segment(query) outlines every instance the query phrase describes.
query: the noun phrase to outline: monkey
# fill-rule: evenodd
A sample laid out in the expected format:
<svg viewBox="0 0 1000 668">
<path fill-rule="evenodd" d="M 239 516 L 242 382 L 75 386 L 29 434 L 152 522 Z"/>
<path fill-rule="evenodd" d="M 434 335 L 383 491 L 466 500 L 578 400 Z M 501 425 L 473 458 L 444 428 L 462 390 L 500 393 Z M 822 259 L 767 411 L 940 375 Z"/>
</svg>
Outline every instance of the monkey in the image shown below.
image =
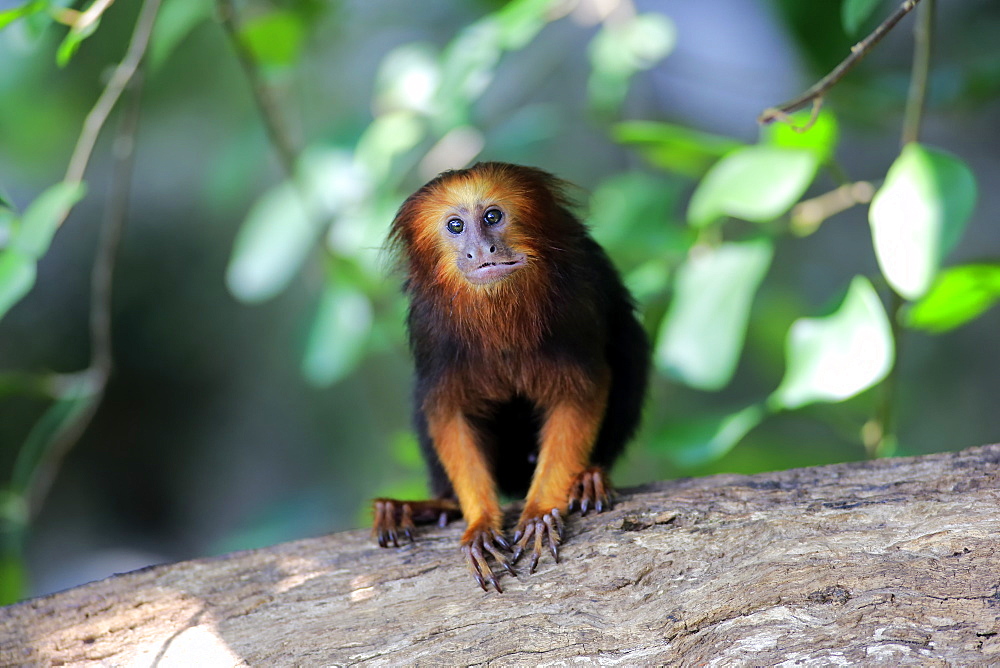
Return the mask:
<svg viewBox="0 0 1000 668">
<path fill-rule="evenodd" d="M 566 183 L 540 169 L 499 162 L 487 162 L 439 174 L 404 201 L 392 222 L 387 245 L 405 274 L 403 289 L 409 300 L 407 327 L 415 366 L 414 423 L 435 499 L 423 501 L 374 500 L 374 534 L 380 546 L 399 545 L 400 537 L 412 541 L 416 524 L 448 521 L 461 515 L 467 522 L 460 549 L 475 580 L 484 591 L 503 592 L 489 558 L 512 575 L 519 558 L 530 551 L 531 574 L 546 548 L 558 564 L 566 514 L 610 509 L 612 491 L 607 471 L 637 430 L 648 381 L 651 348 L 632 299 L 609 258 L 574 212 Z M 524 505 L 510 542 L 503 533 L 500 495 L 524 497 Z"/>
</svg>

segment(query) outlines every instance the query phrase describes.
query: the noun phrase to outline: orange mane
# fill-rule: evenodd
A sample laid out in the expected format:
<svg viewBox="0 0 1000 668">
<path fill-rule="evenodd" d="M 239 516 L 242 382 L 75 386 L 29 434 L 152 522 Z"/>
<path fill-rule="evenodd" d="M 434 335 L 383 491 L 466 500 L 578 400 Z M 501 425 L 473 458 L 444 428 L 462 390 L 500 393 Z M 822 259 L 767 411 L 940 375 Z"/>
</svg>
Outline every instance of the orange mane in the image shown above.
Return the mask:
<svg viewBox="0 0 1000 668">
<path fill-rule="evenodd" d="M 548 318 L 553 306 L 552 271 L 567 250 L 565 242 L 585 235 L 584 227 L 571 214 L 563 183 L 543 171 L 497 163 L 480 163 L 468 169 L 443 173 L 420 189 L 404 202 L 394 220 L 390 234 L 390 244 L 399 253 L 407 274 L 407 291 L 413 296 L 430 299 L 438 311 L 450 317 L 450 324 L 461 338 L 493 350 L 533 346 L 546 331 Z M 445 223 L 456 210 L 491 204 L 500 205 L 509 219 L 505 240 L 513 249 L 527 256 L 526 266 L 505 279 L 489 285 L 475 285 L 469 282 L 457 267 L 453 250 L 445 245 Z"/>
</svg>

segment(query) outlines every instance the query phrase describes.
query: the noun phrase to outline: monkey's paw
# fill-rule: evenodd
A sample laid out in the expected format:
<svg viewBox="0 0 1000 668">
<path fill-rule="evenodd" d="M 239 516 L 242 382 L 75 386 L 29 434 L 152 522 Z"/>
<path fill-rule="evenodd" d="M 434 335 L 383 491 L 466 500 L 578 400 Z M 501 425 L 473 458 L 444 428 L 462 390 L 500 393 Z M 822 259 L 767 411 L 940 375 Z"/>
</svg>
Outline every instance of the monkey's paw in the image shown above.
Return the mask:
<svg viewBox="0 0 1000 668">
<path fill-rule="evenodd" d="M 502 593 L 502 589 L 486 557 L 488 552 L 511 576 L 516 576 L 510 560 L 501 550 L 510 551 L 510 545 L 500 532 L 490 527 L 484 527 L 470 526 L 463 537 L 462 542 L 462 550 L 473 576 L 484 591 L 489 591 L 487 584 L 491 585 L 498 593 Z"/>
<path fill-rule="evenodd" d="M 408 540 L 412 542 L 415 528 L 412 515 L 412 507 L 410 503 L 392 499 L 380 498 L 373 501 L 374 513 L 373 533 L 380 547 L 387 547 L 391 541 L 393 546 L 399 547 L 400 532 Z"/>
<path fill-rule="evenodd" d="M 587 469 L 578 475 L 570 489 L 569 502 L 569 512 L 579 508 L 581 515 L 585 516 L 592 507 L 598 514 L 606 509 L 610 510 L 612 506 L 612 489 L 608 478 L 603 468 L 594 466 Z"/>
<path fill-rule="evenodd" d="M 385 498 L 378 498 L 373 501 L 374 518 L 373 533 L 380 547 L 387 547 L 389 543 L 398 548 L 401 535 L 412 543 L 415 524 L 437 523 L 442 528 L 450 520 L 461 515 L 457 502 L 448 498 L 420 501 L 403 501 Z"/>
<path fill-rule="evenodd" d="M 554 559 L 558 564 L 558 549 L 563 537 L 563 522 L 558 508 L 554 508 L 545 513 L 532 513 L 526 509 L 518 524 L 513 538 L 515 544 L 513 556 L 514 564 L 520 558 L 529 544 L 533 544 L 529 572 L 534 573 L 541 554 L 546 545 Z"/>
</svg>

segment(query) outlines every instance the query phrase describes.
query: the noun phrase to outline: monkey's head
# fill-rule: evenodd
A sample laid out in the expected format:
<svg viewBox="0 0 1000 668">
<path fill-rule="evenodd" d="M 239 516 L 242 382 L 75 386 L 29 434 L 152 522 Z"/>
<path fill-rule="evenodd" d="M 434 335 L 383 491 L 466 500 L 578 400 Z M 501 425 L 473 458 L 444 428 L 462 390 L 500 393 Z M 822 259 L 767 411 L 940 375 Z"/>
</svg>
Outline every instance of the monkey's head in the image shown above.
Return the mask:
<svg viewBox="0 0 1000 668">
<path fill-rule="evenodd" d="M 434 283 L 458 290 L 503 285 L 535 271 L 556 253 L 560 252 L 584 228 L 569 212 L 563 184 L 550 174 L 536 169 L 503 163 L 479 163 L 468 169 L 445 172 L 426 184 L 404 202 L 393 223 L 389 241 L 402 251 L 411 281 L 426 285 Z"/>
</svg>

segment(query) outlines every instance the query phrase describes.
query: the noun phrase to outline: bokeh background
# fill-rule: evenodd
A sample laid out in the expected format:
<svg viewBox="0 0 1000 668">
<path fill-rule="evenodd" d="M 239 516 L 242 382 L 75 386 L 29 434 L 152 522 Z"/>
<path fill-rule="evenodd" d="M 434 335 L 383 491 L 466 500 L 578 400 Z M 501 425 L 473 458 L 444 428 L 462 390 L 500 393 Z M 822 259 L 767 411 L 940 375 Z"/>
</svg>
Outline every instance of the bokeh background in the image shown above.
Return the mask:
<svg viewBox="0 0 1000 668">
<path fill-rule="evenodd" d="M 146 63 L 125 232 L 115 268 L 113 303 L 114 371 L 95 417 L 58 467 L 51 490 L 30 518 L 23 546 L 24 595 L 39 595 L 133 568 L 365 526 L 371 496 L 424 494 L 422 467 L 409 427 L 411 368 L 405 343 L 399 281 L 380 251 L 394 209 L 406 195 L 440 170 L 487 158 L 536 165 L 575 183 L 594 230 L 635 288 L 650 333 L 656 338 L 671 300 L 670 279 L 693 242 L 685 221 L 686 204 L 704 168 L 658 159 L 622 134 L 622 121 L 656 121 L 687 132 L 703 162 L 711 146 L 758 142 L 757 114 L 801 91 L 832 68 L 896 4 L 879 2 L 852 35 L 844 28 L 840 3 L 787 0 L 654 1 L 589 0 L 549 2 L 252 0 L 234 5 L 244 41 L 292 139 L 306 185 L 325 205 L 317 225 L 292 210 L 284 171 L 240 63 L 214 3 L 166 0 Z M 786 216 L 767 229 L 775 241 L 774 258 L 754 301 L 733 382 L 716 391 L 698 391 L 656 371 L 643 431 L 614 473 L 618 485 L 724 471 L 751 472 L 865 458 L 864 435 L 882 388 L 842 402 L 776 412 L 726 447 L 678 447 L 670 426 L 692 415 L 732 412 L 766 398 L 783 378 L 785 337 L 793 320 L 831 311 L 856 273 L 870 276 L 884 297 L 864 205 L 831 217 L 810 234 L 792 234 Z M 115 2 L 65 67 L 55 61 L 67 28 L 40 16 L 12 23 L 0 33 L 0 189 L 20 210 L 62 176 L 83 121 L 131 38 L 141 2 Z M 937 7 L 931 85 L 921 139 L 964 159 L 979 181 L 979 197 L 964 237 L 947 262 L 992 261 L 1000 254 L 1000 46 L 1000 5 L 989 0 L 958 0 Z M 896 456 L 959 449 L 999 439 L 1000 310 L 994 309 L 960 328 L 939 335 L 906 331 L 895 390 Z M 89 366 L 89 280 L 113 171 L 116 111 L 101 136 L 86 174 L 88 193 L 56 234 L 31 293 L 0 320 L 0 370 L 7 374 L 69 373 Z M 897 154 L 912 60 L 914 16 L 908 16 L 826 99 L 839 127 L 835 167 L 822 169 L 805 196 L 827 192 L 844 180 L 881 180 Z M 7 383 L 0 393 L 0 488 L 50 401 Z M 0 0 L 0 11 L 23 4 Z"/>
</svg>

